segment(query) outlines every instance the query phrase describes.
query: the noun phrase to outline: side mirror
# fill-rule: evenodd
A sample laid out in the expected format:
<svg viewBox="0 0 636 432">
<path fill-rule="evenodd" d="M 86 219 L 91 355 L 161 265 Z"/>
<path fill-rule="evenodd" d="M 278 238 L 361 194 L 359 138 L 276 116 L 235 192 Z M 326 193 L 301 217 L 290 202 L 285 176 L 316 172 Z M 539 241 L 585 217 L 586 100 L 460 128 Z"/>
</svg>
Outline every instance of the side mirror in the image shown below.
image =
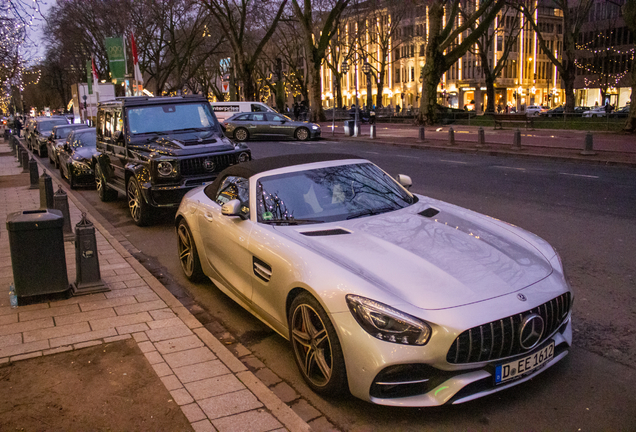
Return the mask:
<svg viewBox="0 0 636 432">
<path fill-rule="evenodd" d="M 221 212 L 222 212 L 222 215 L 229 216 L 238 216 L 242 217 L 241 210 L 241 204 L 239 200 L 235 199 L 227 202 L 228 203 L 223 204 Z"/>
<path fill-rule="evenodd" d="M 118 130 L 114 132 L 113 137 L 116 143 L 117 142 L 123 141 L 123 136 L 122 131 L 121 131 Z"/>
<path fill-rule="evenodd" d="M 401 185 L 407 189 L 409 189 L 412 185 L 412 181 L 410 177 L 406 175 L 402 174 L 397 174 L 396 179 Z"/>
<path fill-rule="evenodd" d="M 63 149 L 64 147 L 64 151 L 69 152 L 70 152 L 70 147 L 68 143 L 65 143 Z"/>
</svg>

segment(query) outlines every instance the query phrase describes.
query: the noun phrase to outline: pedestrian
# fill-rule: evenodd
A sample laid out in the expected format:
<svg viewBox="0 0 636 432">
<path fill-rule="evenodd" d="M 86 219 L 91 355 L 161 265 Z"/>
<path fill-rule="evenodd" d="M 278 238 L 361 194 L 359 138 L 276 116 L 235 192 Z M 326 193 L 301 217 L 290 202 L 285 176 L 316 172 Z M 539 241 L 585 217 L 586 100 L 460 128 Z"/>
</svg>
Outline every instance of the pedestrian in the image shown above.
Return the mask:
<svg viewBox="0 0 636 432">
<path fill-rule="evenodd" d="M 295 120 L 298 121 L 300 112 L 300 108 L 297 102 L 295 102 L 293 106 L 293 111 Z"/>
<path fill-rule="evenodd" d="M 396 114 L 399 115 L 401 110 L 401 105 L 400 107 L 399 102 L 396 106 Z"/>
<path fill-rule="evenodd" d="M 19 116 L 16 116 L 14 122 L 14 127 L 16 130 L 17 136 L 19 137 L 21 136 L 21 132 L 22 124 L 19 118 Z"/>
<path fill-rule="evenodd" d="M 611 111 L 611 107 L 609 103 L 610 102 L 606 102 L 605 107 L 605 109 L 604 107 L 606 113 L 609 114 Z"/>
</svg>

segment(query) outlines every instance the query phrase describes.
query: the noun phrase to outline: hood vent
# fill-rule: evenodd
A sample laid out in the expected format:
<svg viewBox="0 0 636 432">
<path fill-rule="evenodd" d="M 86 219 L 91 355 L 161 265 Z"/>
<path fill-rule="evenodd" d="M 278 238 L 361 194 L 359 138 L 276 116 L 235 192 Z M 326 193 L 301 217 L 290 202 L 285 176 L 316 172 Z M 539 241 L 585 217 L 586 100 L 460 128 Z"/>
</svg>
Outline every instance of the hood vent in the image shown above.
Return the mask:
<svg viewBox="0 0 636 432">
<path fill-rule="evenodd" d="M 307 236 L 328 236 L 337 235 L 350 234 L 350 232 L 342 229 L 332 229 L 328 230 L 312 231 L 300 232 L 300 234 Z"/>
<path fill-rule="evenodd" d="M 211 139 L 204 139 L 200 141 L 198 139 L 190 140 L 180 140 L 181 143 L 186 146 L 201 145 L 217 143 L 217 140 L 213 138 Z"/>
<path fill-rule="evenodd" d="M 433 217 L 439 213 L 439 210 L 432 208 L 428 208 L 418 214 L 422 215 L 421 216 L 429 218 Z"/>
</svg>

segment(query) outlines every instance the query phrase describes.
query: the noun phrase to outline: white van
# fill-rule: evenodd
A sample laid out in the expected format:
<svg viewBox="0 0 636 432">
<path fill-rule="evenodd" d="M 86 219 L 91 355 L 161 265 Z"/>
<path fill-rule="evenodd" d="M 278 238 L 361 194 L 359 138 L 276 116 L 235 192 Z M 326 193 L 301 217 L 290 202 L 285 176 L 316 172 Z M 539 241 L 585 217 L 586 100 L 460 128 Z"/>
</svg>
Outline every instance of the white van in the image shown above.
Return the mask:
<svg viewBox="0 0 636 432">
<path fill-rule="evenodd" d="M 267 105 L 261 102 L 248 101 L 244 102 L 237 101 L 235 102 L 211 102 L 215 115 L 220 123 L 224 120 L 237 113 L 244 112 L 277 112 Z"/>
</svg>

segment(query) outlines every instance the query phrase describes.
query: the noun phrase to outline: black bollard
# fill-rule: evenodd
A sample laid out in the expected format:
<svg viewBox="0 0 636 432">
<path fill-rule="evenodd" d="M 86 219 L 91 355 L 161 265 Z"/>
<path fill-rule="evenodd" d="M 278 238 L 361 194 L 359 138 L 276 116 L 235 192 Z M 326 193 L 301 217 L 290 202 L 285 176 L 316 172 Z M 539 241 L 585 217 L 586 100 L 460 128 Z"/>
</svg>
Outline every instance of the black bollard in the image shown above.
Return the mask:
<svg viewBox="0 0 636 432">
<path fill-rule="evenodd" d="M 597 153 L 593 151 L 593 136 L 591 132 L 587 132 L 586 136 L 585 137 L 584 150 L 579 153 L 582 155 L 590 156 L 592 155 L 596 155 Z"/>
<path fill-rule="evenodd" d="M 52 180 L 50 176 L 46 172 L 46 170 L 43 170 L 43 174 L 41 175 L 39 180 L 40 198 L 40 209 L 46 209 L 53 208 L 54 201 L 53 200 L 53 191 Z"/>
<path fill-rule="evenodd" d="M 512 149 L 515 150 L 520 150 L 521 148 L 521 134 L 519 129 L 517 129 L 514 134 L 513 142 L 513 146 Z"/>
<path fill-rule="evenodd" d="M 452 127 L 450 127 L 449 130 L 449 145 L 454 146 L 455 144 L 455 138 L 454 131 Z"/>
<path fill-rule="evenodd" d="M 28 172 L 29 170 L 29 153 L 27 150 L 23 150 L 25 151 L 22 154 L 22 168 L 23 168 L 22 172 Z"/>
<path fill-rule="evenodd" d="M 64 218 L 63 230 L 64 236 L 64 241 L 71 241 L 75 238 L 72 229 L 71 225 L 69 207 L 68 202 L 68 198 L 66 192 L 62 189 L 61 185 L 58 185 L 58 189 L 54 195 L 54 202 L 53 207 L 61 212 Z"/>
<path fill-rule="evenodd" d="M 478 132 L 478 138 L 477 147 L 484 147 L 485 145 L 485 133 L 483 127 L 479 127 Z"/>
<path fill-rule="evenodd" d="M 86 217 L 86 213 L 82 213 L 82 219 L 75 227 L 76 276 L 76 280 L 72 285 L 73 296 L 90 294 L 102 292 L 111 290 L 102 282 L 101 278 L 95 233 L 95 229 L 93 225 Z"/>
<path fill-rule="evenodd" d="M 22 167 L 22 164 L 23 158 L 22 154 L 24 150 L 20 147 L 17 148 L 16 157 L 17 157 L 19 166 Z"/>
<path fill-rule="evenodd" d="M 419 131 L 419 140 L 422 142 L 426 141 L 425 140 L 425 128 L 424 126 L 420 126 Z"/>
<path fill-rule="evenodd" d="M 29 189 L 35 189 L 39 188 L 39 180 L 38 165 L 36 161 L 35 161 L 33 157 L 32 156 L 29 160 L 28 166 L 30 175 L 30 185 Z"/>
</svg>

